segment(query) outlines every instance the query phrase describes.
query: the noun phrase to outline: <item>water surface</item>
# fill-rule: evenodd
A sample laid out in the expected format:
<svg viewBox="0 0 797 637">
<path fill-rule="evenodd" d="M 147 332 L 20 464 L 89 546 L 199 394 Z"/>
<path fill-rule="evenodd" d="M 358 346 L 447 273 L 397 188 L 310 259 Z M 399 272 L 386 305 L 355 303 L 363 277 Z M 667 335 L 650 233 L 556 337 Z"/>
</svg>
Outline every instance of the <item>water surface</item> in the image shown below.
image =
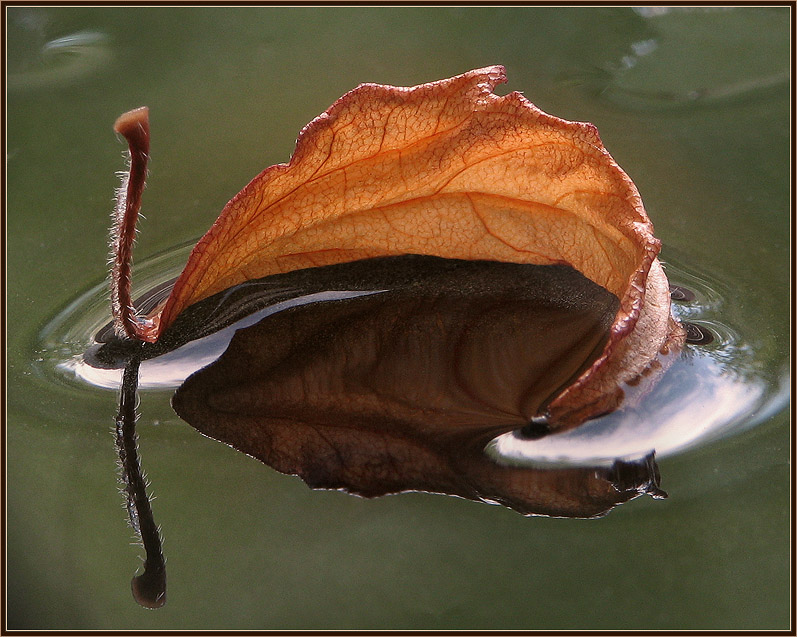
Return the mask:
<svg viewBox="0 0 797 637">
<path fill-rule="evenodd" d="M 9 61 L 7 163 L 8 299 L 7 422 L 8 628 L 129 629 L 356 629 L 587 629 L 785 629 L 789 610 L 789 430 L 786 406 L 789 383 L 789 170 L 788 9 L 546 8 L 79 8 L 10 7 L 7 17 Z M 105 278 L 108 219 L 123 147 L 110 130 L 117 114 L 145 103 L 152 113 L 152 163 L 136 255 L 139 263 L 202 235 L 227 200 L 267 165 L 287 160 L 299 129 L 346 91 L 365 81 L 407 85 L 438 79 L 497 62 L 506 65 L 510 86 L 553 115 L 596 123 L 606 146 L 637 184 L 665 247 L 662 255 L 678 282 L 705 295 L 696 304 L 678 305 L 685 318 L 714 327 L 720 339 L 692 360 L 717 353 L 711 364 L 759 395 L 732 434 L 704 438 L 659 459 L 663 484 L 668 500 L 636 499 L 599 520 L 528 519 L 498 507 L 419 493 L 367 501 L 335 492 L 317 492 L 195 432 L 171 412 L 168 390 L 144 390 L 139 421 L 142 455 L 155 492 L 154 511 L 166 534 L 170 589 L 169 605 L 156 612 L 143 611 L 131 601 L 128 584 L 136 554 L 117 490 L 111 429 L 116 393 L 48 372 L 49 357 L 76 354 L 69 339 L 42 347 L 48 325 L 84 293 L 103 304 L 91 289 Z M 714 396 L 682 426 L 698 429 L 728 403 Z M 720 358 L 731 341 L 735 358 Z"/>
</svg>

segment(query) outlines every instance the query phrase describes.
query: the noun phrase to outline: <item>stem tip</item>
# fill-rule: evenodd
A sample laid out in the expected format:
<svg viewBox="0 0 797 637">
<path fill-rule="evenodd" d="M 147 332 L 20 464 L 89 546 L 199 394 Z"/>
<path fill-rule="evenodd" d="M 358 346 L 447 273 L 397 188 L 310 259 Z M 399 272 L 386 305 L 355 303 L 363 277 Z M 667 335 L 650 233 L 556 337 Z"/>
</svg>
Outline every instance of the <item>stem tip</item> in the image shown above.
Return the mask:
<svg viewBox="0 0 797 637">
<path fill-rule="evenodd" d="M 166 601 L 166 575 L 165 570 L 160 569 L 146 570 L 143 573 L 132 578 L 131 583 L 131 587 L 132 593 L 137 603 L 146 608 L 153 609 L 163 607 Z"/>
</svg>

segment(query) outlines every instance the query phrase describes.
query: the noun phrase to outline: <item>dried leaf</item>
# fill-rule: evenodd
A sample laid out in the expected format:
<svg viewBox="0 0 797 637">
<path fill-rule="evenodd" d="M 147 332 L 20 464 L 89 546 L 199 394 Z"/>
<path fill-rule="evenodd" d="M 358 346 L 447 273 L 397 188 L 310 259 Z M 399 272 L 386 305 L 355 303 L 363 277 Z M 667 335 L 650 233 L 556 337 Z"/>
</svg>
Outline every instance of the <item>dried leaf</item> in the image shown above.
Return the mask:
<svg viewBox="0 0 797 637">
<path fill-rule="evenodd" d="M 369 497 L 410 490 L 452 494 L 472 499 L 498 502 L 527 514 L 593 517 L 643 492 L 657 493 L 655 470 L 645 471 L 628 484 L 619 484 L 616 471 L 589 469 L 548 470 L 501 466 L 483 454 L 484 445 L 497 435 L 524 427 L 547 402 L 593 361 L 603 347 L 618 304 L 615 297 L 568 267 L 398 257 L 320 269 L 345 280 L 360 272 L 381 273 L 383 290 L 352 298 L 301 305 L 269 316 L 256 325 L 238 330 L 224 354 L 216 362 L 192 375 L 176 393 L 172 403 L 179 416 L 206 435 L 229 444 L 283 472 L 300 475 L 312 488 L 338 488 Z"/>
<path fill-rule="evenodd" d="M 545 114 L 517 92 L 501 97 L 492 93 L 496 85 L 506 81 L 503 67 L 495 66 L 469 72 L 453 78 L 409 88 L 364 84 L 344 96 L 301 131 L 291 162 L 267 168 L 229 202 L 207 234 L 199 241 L 167 301 L 137 326 L 138 336 L 152 342 L 190 305 L 241 282 L 281 272 L 372 257 L 414 253 L 457 259 L 477 259 L 536 264 L 568 264 L 616 296 L 621 302 L 602 356 L 551 405 L 551 420 L 569 427 L 592 415 L 616 408 L 622 397 L 621 383 L 637 380 L 662 351 L 677 350 L 684 337 L 681 328 L 670 318 L 667 280 L 656 258 L 660 246 L 634 184 L 605 150 L 593 125 L 570 122 Z"/>
</svg>

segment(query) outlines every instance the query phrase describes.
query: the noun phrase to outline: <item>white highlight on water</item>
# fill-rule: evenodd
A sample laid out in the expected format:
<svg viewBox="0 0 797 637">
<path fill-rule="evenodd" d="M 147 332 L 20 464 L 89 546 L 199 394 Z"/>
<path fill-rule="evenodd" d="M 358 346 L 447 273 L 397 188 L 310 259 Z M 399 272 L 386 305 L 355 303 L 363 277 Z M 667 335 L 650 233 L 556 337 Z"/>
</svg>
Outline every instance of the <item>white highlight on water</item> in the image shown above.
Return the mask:
<svg viewBox="0 0 797 637">
<path fill-rule="evenodd" d="M 317 302 L 340 300 L 381 293 L 387 290 L 369 290 L 367 291 L 327 291 L 299 296 L 273 305 L 256 312 L 225 328 L 205 338 L 189 342 L 173 351 L 149 360 L 143 361 L 139 373 L 139 389 L 166 389 L 179 387 L 188 376 L 218 359 L 224 352 L 236 331 L 255 324 L 264 318 L 290 308 Z M 86 363 L 80 354 L 58 365 L 59 370 L 95 386 L 110 389 L 118 389 L 121 383 L 122 369 L 98 369 Z"/>
</svg>

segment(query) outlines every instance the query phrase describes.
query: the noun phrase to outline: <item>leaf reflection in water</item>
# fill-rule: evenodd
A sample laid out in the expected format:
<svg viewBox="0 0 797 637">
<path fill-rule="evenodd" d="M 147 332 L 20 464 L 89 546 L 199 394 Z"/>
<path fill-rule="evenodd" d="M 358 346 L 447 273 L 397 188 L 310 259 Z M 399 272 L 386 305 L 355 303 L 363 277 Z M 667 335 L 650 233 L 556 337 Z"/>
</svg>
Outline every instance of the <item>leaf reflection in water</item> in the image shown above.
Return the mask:
<svg viewBox="0 0 797 637">
<path fill-rule="evenodd" d="M 663 497 L 653 456 L 602 468 L 581 467 L 561 469 L 501 466 L 485 454 L 484 447 L 498 435 L 534 424 L 528 431 L 544 436 L 544 407 L 600 354 L 618 306 L 616 297 L 568 267 L 461 261 L 414 256 L 371 260 L 314 269 L 314 281 L 330 276 L 348 288 L 369 289 L 380 292 L 290 307 L 237 331 L 220 359 L 190 376 L 176 393 L 172 402 L 177 414 L 201 432 L 257 458 L 281 472 L 299 475 L 310 487 L 338 489 L 368 497 L 407 491 L 435 492 L 502 504 L 526 514 L 593 518 L 642 493 Z M 290 273 L 274 283 L 279 289 L 292 288 L 305 273 Z M 208 325 L 210 313 L 199 324 Z"/>
</svg>

